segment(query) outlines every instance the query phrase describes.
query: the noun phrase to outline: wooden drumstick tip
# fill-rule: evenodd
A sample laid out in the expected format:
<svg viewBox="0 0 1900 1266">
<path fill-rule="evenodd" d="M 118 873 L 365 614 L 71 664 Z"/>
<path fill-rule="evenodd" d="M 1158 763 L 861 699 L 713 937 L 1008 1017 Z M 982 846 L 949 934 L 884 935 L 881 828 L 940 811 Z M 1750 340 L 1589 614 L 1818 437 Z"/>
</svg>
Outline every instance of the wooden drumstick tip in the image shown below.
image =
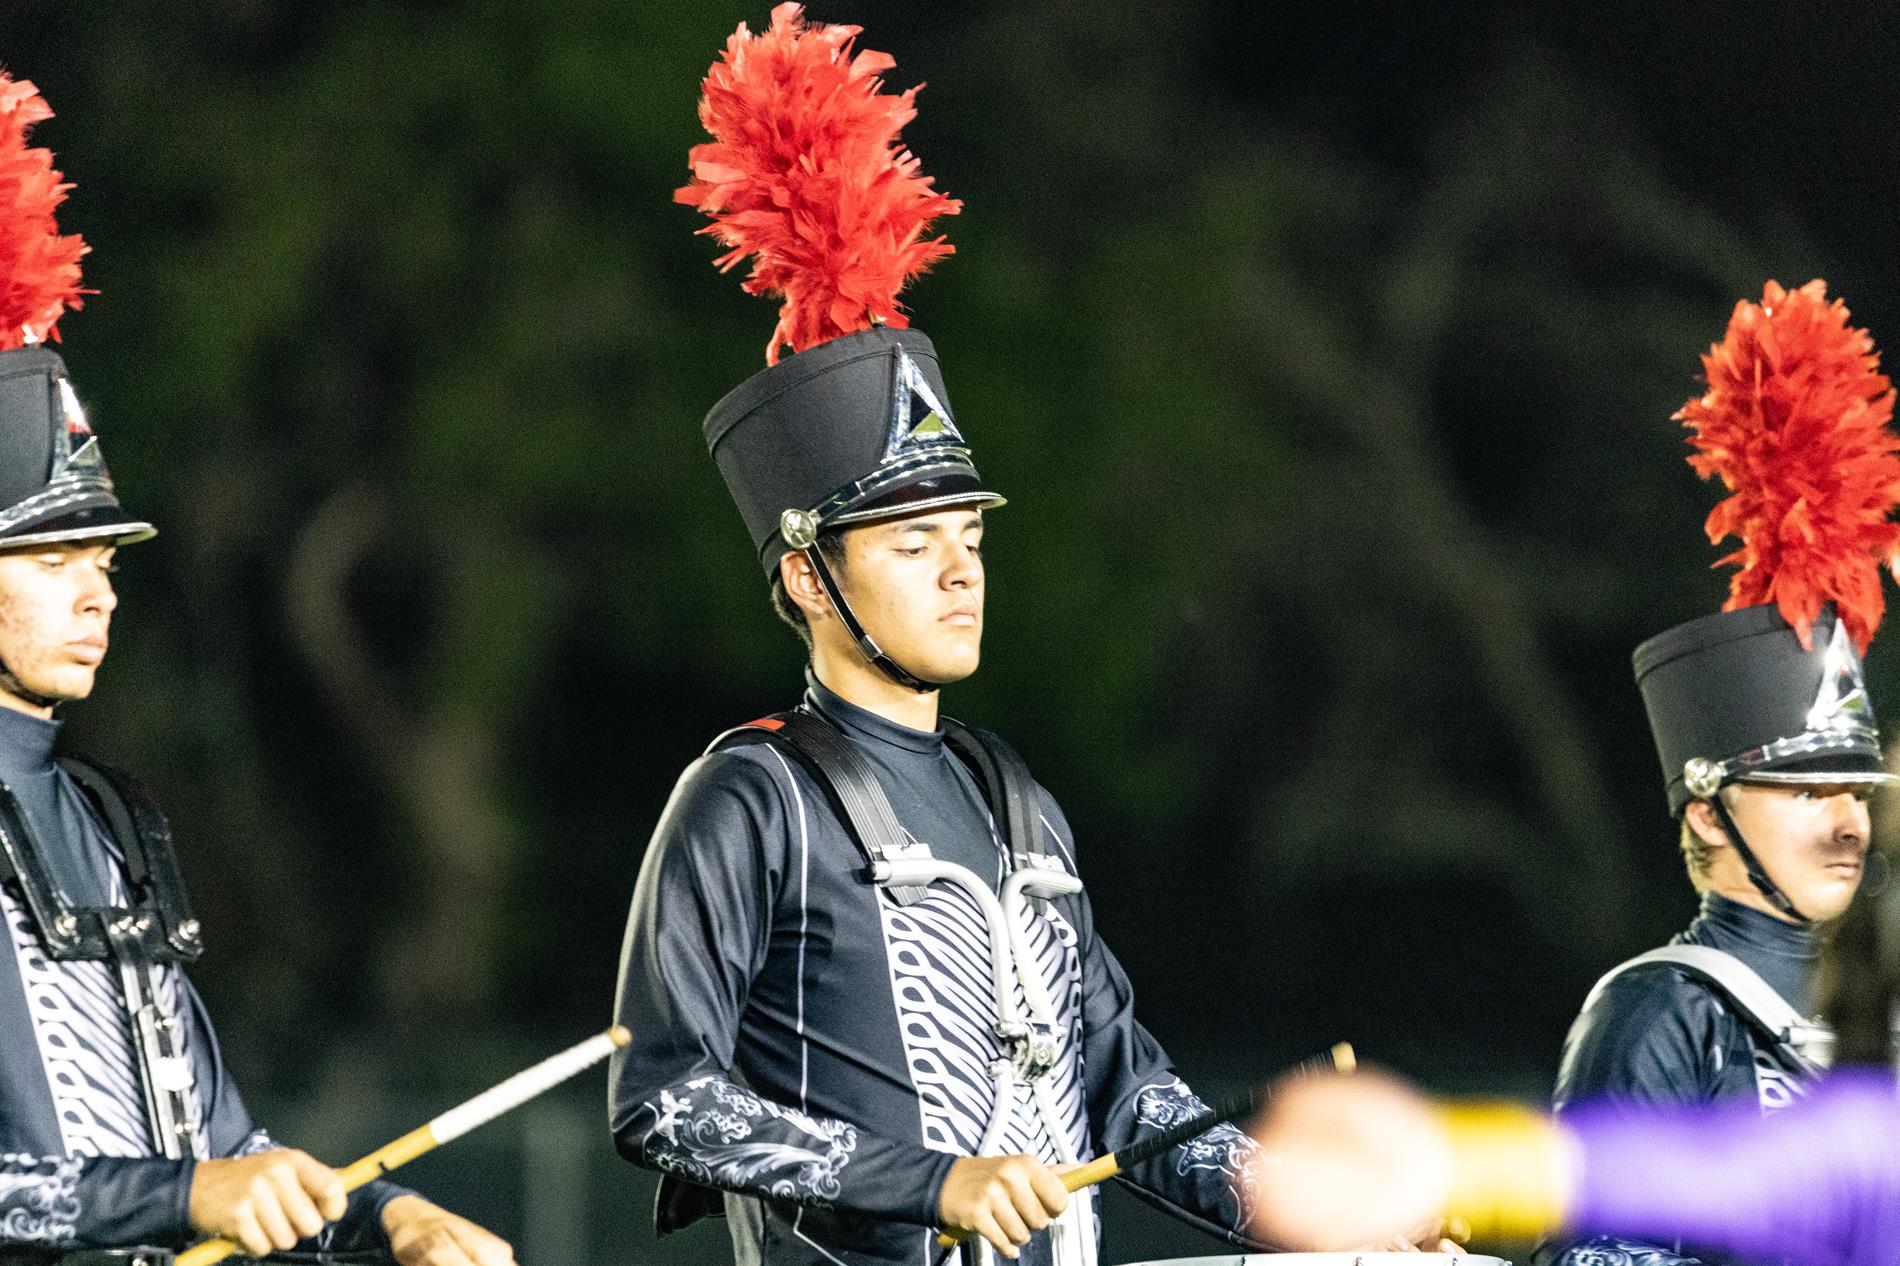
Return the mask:
<svg viewBox="0 0 1900 1266">
<path fill-rule="evenodd" d="M 1341 1041 L 1332 1047 L 1330 1053 L 1335 1071 L 1345 1076 L 1356 1071 L 1357 1064 L 1355 1051 L 1351 1043 Z"/>
<path fill-rule="evenodd" d="M 606 1033 L 613 1045 L 618 1048 L 628 1046 L 631 1041 L 631 1033 L 626 1027 L 619 1025 L 613 1025 Z"/>
</svg>

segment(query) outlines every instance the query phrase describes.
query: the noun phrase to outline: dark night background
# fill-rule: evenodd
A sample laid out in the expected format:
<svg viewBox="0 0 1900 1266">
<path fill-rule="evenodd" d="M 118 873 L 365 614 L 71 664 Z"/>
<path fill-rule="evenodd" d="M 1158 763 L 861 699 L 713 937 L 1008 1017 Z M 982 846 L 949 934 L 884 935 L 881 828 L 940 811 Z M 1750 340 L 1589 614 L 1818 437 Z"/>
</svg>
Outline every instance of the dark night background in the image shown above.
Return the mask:
<svg viewBox="0 0 1900 1266">
<path fill-rule="evenodd" d="M 1595 975 L 1678 928 L 1692 909 L 1627 659 L 1637 641 L 1722 601 L 1700 523 L 1718 496 L 1688 471 L 1675 411 L 1737 299 L 1821 275 L 1877 338 L 1900 339 L 1900 79 L 1892 71 L 1900 20 L 1877 4 L 862 3 L 811 5 L 898 58 L 892 86 L 929 81 L 907 140 L 966 212 L 942 225 L 960 252 L 909 292 L 914 321 L 938 342 L 959 420 L 1011 505 L 992 520 L 987 662 L 946 708 L 1008 734 L 1069 812 L 1102 924 L 1189 1081 L 1217 1090 L 1345 1040 L 1439 1088 L 1544 1095 L 1564 1030 Z M 278 1134 L 339 1163 L 606 1021 L 625 906 L 648 832 L 678 771 L 716 731 L 793 700 L 800 670 L 698 433 L 705 408 L 758 366 L 774 309 L 741 293 L 669 192 L 685 179 L 698 80 L 737 21 L 763 26 L 766 2 L 8 4 L 0 12 L 0 66 L 39 85 L 59 115 L 36 133 L 77 186 L 61 222 L 90 241 L 88 306 L 61 323 L 66 354 L 128 503 L 163 530 L 125 558 L 114 650 L 95 700 L 69 711 L 72 745 L 139 771 L 169 806 L 212 949 L 196 974 L 254 1106 Z M 516 1238 L 527 1263 L 720 1260 L 717 1227 L 656 1246 L 643 1225 L 649 1181 L 610 1156 L 598 1076 L 419 1165 L 418 1182 Z M 1114 1200 L 1109 1259 L 1216 1252 L 1216 1246 Z M 1893 635 L 1869 656 L 1877 703 L 1893 713 Z"/>
</svg>

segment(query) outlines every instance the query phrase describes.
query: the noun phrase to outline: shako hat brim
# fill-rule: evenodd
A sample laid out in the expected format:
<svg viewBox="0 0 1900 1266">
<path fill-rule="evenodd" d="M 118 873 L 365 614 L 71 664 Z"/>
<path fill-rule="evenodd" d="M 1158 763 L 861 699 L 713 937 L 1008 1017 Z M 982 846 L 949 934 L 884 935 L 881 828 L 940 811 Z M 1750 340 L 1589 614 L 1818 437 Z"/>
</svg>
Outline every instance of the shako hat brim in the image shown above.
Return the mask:
<svg viewBox="0 0 1900 1266">
<path fill-rule="evenodd" d="M 0 553 L 40 545 L 102 541 L 108 541 L 116 546 L 130 545 L 150 539 L 159 533 L 155 525 L 133 518 L 110 500 L 66 513 L 58 513 L 44 521 L 21 528 L 17 532 L 0 537 Z"/>
</svg>

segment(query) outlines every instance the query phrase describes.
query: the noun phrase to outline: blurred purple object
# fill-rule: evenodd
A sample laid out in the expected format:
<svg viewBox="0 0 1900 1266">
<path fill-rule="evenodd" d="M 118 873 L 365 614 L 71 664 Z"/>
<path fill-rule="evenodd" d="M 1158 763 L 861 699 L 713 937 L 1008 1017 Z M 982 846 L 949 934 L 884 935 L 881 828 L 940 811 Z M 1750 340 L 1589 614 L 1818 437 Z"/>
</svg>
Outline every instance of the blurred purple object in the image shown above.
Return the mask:
<svg viewBox="0 0 1900 1266">
<path fill-rule="evenodd" d="M 1900 1085 L 1892 1068 L 1861 1067 L 1834 1071 L 1806 1100 L 1765 1117 L 1753 1102 L 1704 1107 L 1652 1109 L 1606 1104 L 1572 1106 L 1561 1118 L 1582 1142 L 1585 1164 L 1571 1215 L 1573 1230 L 1667 1242 L 1754 1262 L 1797 1262 L 1804 1266 L 1892 1266 L 1900 1261 Z"/>
</svg>

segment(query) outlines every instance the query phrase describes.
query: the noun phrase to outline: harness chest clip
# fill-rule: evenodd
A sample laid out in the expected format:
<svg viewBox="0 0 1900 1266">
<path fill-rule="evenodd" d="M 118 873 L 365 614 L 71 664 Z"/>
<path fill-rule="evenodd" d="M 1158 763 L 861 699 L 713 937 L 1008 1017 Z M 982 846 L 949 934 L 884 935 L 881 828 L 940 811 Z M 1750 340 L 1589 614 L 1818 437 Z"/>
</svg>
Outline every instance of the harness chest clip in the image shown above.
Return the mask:
<svg viewBox="0 0 1900 1266">
<path fill-rule="evenodd" d="M 1059 1051 L 1056 1031 L 1051 1025 L 1033 1020 L 1025 1021 L 999 1022 L 992 1027 L 1005 1044 L 1010 1064 L 1020 1081 L 1033 1082 L 1043 1077 L 1057 1062 Z"/>
</svg>

